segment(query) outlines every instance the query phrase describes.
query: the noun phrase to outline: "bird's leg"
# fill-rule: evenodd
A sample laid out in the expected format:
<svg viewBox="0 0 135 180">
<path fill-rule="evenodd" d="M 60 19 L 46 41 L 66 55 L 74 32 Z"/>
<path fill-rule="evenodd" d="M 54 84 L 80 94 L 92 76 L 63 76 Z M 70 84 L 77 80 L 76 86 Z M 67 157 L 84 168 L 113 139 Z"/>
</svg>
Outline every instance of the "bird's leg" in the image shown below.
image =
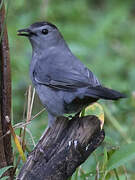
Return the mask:
<svg viewBox="0 0 135 180">
<path fill-rule="evenodd" d="M 56 116 L 55 116 L 52 114 L 48 112 L 48 127 L 52 127 L 56 120 Z"/>
</svg>

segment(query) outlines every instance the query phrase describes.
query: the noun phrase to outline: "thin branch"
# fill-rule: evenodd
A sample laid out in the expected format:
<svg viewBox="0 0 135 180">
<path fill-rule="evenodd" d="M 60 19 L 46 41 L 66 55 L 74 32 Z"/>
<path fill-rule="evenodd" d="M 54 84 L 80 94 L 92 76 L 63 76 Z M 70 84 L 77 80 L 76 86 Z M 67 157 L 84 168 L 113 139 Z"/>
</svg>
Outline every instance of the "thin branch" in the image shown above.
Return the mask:
<svg viewBox="0 0 135 180">
<path fill-rule="evenodd" d="M 0 132 L 1 130 L 0 136 L 2 136 L 6 134 L 9 130 L 9 127 L 7 122 L 5 118 L 7 115 L 11 120 L 11 79 L 10 60 L 9 50 L 8 41 L 7 29 L 6 27 L 7 9 L 6 12 L 5 14 L 5 9 L 4 4 L 2 0 L 0 0 L 0 88 L 1 86 L 0 93 Z M 4 139 L 0 139 L 0 151 L 2 150 L 3 151 L 4 150 L 3 154 L 0 153 L 0 167 L 9 166 L 9 165 L 13 165 L 13 156 L 11 144 L 11 136 L 9 133 Z M 7 175 L 9 175 L 11 180 L 13 177 L 13 171 L 12 167 L 8 172 Z M 8 9 L 9 2 L 8 0 L 7 8 Z"/>
</svg>

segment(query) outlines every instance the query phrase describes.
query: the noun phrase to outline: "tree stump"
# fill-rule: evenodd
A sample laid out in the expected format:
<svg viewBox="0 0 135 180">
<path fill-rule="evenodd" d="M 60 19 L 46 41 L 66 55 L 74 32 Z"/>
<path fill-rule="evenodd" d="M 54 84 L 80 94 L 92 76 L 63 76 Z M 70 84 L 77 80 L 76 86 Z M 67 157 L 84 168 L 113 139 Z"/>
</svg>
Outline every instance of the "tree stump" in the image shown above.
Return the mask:
<svg viewBox="0 0 135 180">
<path fill-rule="evenodd" d="M 18 174 L 17 180 L 65 180 L 69 178 L 75 171 L 77 167 L 85 161 L 88 157 L 101 143 L 104 139 L 105 135 L 103 129 L 102 131 L 100 127 L 100 123 L 99 119 L 95 116 L 87 116 L 83 117 L 74 117 L 70 120 L 65 117 L 59 117 L 55 123 L 52 128 L 48 128 L 44 133 L 40 139 L 38 143 L 34 149 L 29 155 L 26 162 L 20 171 L 19 176 Z"/>
</svg>

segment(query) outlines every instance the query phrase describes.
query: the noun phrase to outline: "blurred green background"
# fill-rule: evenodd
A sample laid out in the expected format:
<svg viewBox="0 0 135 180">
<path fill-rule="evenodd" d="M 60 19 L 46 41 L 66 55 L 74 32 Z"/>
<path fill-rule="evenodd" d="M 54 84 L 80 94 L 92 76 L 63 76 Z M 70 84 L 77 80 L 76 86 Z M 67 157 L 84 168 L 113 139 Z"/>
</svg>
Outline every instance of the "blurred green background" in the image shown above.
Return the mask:
<svg viewBox="0 0 135 180">
<path fill-rule="evenodd" d="M 106 139 L 103 145 L 97 150 L 97 154 L 102 154 L 103 147 L 107 147 L 107 150 L 135 140 L 135 2 L 132 0 L 127 1 L 117 0 L 56 0 L 48 0 L 40 1 L 34 0 L 30 1 L 22 0 L 15 0 L 8 3 L 8 11 L 7 22 L 9 39 L 12 70 L 12 110 L 14 124 L 24 120 L 23 113 L 26 100 L 25 96 L 26 90 L 31 82 L 29 76 L 29 65 L 31 57 L 31 48 L 30 44 L 26 38 L 17 36 L 17 30 L 27 27 L 34 22 L 47 20 L 55 24 L 60 30 L 72 51 L 79 59 L 91 69 L 105 86 L 124 92 L 128 95 L 128 98 L 115 102 L 110 101 L 110 102 L 101 101 L 99 102 L 105 106 L 105 124 L 104 128 L 106 133 Z M 45 111 L 28 126 L 33 135 L 35 141 L 36 143 L 47 124 L 47 115 Z M 125 179 L 126 174 L 130 179 L 135 179 L 135 159 L 134 159 L 124 166 L 126 169 L 126 173 L 120 169 L 119 173 L 121 179 Z M 94 170 L 98 162 L 95 163 L 95 155 L 92 155 L 85 164 L 85 171 L 86 169 Z M 32 115 L 34 115 L 43 108 L 36 96 Z M 109 179 L 113 179 L 113 175 L 111 175 Z"/>
</svg>

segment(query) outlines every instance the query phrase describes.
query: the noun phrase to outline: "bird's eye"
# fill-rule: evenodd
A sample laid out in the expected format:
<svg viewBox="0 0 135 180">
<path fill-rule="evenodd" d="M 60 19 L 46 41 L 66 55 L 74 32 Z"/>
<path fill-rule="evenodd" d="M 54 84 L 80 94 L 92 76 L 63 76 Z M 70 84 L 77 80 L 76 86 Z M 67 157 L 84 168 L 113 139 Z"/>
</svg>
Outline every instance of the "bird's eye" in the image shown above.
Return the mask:
<svg viewBox="0 0 135 180">
<path fill-rule="evenodd" d="M 46 35 L 47 33 L 48 35 L 48 30 L 46 29 L 42 29 L 42 33 Z"/>
</svg>

